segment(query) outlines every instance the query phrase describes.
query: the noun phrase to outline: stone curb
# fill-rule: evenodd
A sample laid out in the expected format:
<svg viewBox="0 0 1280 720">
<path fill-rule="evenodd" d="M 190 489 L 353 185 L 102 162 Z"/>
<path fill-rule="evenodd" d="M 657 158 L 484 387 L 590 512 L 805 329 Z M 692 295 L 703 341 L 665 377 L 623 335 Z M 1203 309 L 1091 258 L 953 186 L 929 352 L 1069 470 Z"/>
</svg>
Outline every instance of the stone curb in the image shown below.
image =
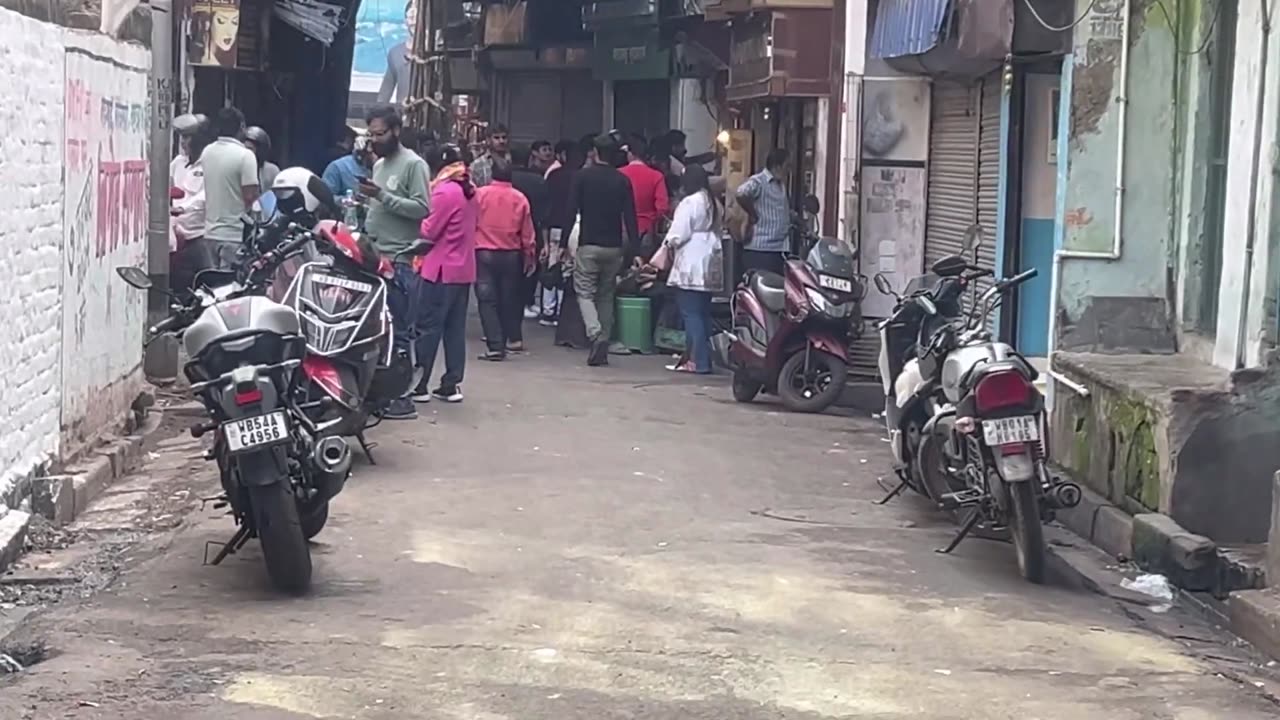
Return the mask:
<svg viewBox="0 0 1280 720">
<path fill-rule="evenodd" d="M 1228 612 L 1231 631 L 1273 658 L 1280 659 L 1280 591 L 1273 589 L 1264 590 L 1245 590 L 1232 593 L 1228 601 Z"/>
<path fill-rule="evenodd" d="M 129 473 L 138 464 L 145 439 L 160 427 L 164 412 L 158 408 L 152 408 L 142 425 L 133 433 L 93 449 L 63 474 L 34 478 L 31 494 L 32 513 L 11 509 L 0 517 L 0 572 L 5 571 L 21 552 L 32 515 L 37 514 L 59 524 L 71 522 L 88 508 L 90 504 L 117 480 Z"/>
</svg>

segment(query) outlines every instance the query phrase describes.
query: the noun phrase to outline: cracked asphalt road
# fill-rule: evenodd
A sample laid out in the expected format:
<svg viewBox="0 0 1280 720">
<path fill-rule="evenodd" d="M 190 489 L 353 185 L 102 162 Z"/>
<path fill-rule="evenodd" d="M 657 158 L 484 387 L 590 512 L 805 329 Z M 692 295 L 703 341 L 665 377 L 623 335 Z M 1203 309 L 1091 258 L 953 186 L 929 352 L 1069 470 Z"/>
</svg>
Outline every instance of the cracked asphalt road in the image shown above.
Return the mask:
<svg viewBox="0 0 1280 720">
<path fill-rule="evenodd" d="M 1031 587 L 1018 578 L 1009 546 L 973 539 L 948 558 L 933 553 L 953 529 L 911 497 L 879 508 L 876 478 L 889 472 L 879 426 L 867 417 L 790 415 L 767 403 L 735 405 L 724 382 L 669 375 L 655 358 L 625 358 L 597 371 L 538 335 L 532 354 L 501 365 L 471 363 L 463 406 L 430 405 L 422 419 L 376 429 L 378 467 L 360 466 L 315 546 L 315 589 L 307 599 L 286 599 L 268 592 L 256 543 L 217 569 L 200 566 L 206 542 L 226 539 L 232 524 L 211 511 L 193 513 L 177 532 L 154 537 L 113 586 L 87 600 L 62 604 L 28 621 L 18 635 L 48 642 L 52 657 L 0 685 L 0 718 L 299 720 L 311 718 L 505 720 L 935 718 L 1250 720 L 1275 717 L 1278 709 L 1258 694 L 1217 674 L 1210 660 L 1139 626 L 1111 601 L 1053 586 Z"/>
</svg>

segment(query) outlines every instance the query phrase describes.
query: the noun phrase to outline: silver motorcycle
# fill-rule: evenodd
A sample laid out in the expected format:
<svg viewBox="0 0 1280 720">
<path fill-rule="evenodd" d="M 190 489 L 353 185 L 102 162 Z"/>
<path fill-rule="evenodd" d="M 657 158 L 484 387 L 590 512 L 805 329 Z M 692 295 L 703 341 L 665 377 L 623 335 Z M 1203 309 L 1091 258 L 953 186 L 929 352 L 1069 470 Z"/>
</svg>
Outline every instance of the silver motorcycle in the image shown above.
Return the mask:
<svg viewBox="0 0 1280 720">
<path fill-rule="evenodd" d="M 997 282 L 964 307 L 964 293 L 992 271 L 972 264 L 961 254 L 936 261 L 928 275 L 913 279 L 902 296 L 893 291 L 883 274 L 876 277 L 877 288 L 898 301 L 893 314 L 880 324 L 881 340 L 880 367 L 886 399 L 885 415 L 900 481 L 883 503 L 909 487 L 930 498 L 961 523 L 961 529 L 942 553 L 951 553 L 975 528 L 982 527 L 988 536 L 1011 536 L 1022 576 L 1037 584 L 1045 578 L 1045 550 L 1042 524 L 1052 519 L 1054 510 L 1076 506 L 1081 499 L 1080 487 L 1049 474 L 1046 414 L 1043 396 L 1034 383 L 1039 373 L 1009 344 L 992 339 L 987 319 L 1007 295 L 1038 273 L 1033 269 Z M 971 233 L 966 249 L 976 248 L 978 235 Z"/>
</svg>

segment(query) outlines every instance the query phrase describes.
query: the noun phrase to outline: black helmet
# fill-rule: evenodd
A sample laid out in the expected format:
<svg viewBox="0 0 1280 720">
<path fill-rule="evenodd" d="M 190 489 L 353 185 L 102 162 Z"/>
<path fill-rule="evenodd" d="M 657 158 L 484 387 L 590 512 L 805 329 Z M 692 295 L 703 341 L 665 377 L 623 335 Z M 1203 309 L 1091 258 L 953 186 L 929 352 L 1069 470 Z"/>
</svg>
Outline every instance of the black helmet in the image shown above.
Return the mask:
<svg viewBox="0 0 1280 720">
<path fill-rule="evenodd" d="M 271 148 L 271 139 L 268 133 L 262 128 L 258 126 L 250 126 L 245 131 L 245 139 L 252 142 L 258 154 L 264 157 L 270 154 Z"/>
<path fill-rule="evenodd" d="M 444 143 L 437 146 L 429 160 L 433 170 L 438 172 L 442 168 L 456 163 L 463 162 L 463 156 L 462 151 L 456 144 L 450 143 Z"/>
</svg>

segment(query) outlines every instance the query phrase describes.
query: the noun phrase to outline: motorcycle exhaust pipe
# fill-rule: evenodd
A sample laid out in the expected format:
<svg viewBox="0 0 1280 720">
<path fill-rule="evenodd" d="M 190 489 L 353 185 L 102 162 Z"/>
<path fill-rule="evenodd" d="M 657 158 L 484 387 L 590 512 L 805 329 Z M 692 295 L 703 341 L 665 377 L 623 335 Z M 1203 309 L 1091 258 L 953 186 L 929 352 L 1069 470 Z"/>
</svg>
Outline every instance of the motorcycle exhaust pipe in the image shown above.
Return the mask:
<svg viewBox="0 0 1280 720">
<path fill-rule="evenodd" d="M 352 459 L 352 452 L 345 438 L 331 436 L 322 438 L 317 442 L 313 455 L 313 460 L 322 475 L 335 479 L 340 482 L 344 481 L 350 470 Z"/>
<path fill-rule="evenodd" d="M 1082 499 L 1082 489 L 1075 483 L 1071 482 L 1059 481 L 1048 491 L 1047 498 L 1051 507 L 1055 509 L 1069 509 L 1078 506 Z"/>
</svg>

